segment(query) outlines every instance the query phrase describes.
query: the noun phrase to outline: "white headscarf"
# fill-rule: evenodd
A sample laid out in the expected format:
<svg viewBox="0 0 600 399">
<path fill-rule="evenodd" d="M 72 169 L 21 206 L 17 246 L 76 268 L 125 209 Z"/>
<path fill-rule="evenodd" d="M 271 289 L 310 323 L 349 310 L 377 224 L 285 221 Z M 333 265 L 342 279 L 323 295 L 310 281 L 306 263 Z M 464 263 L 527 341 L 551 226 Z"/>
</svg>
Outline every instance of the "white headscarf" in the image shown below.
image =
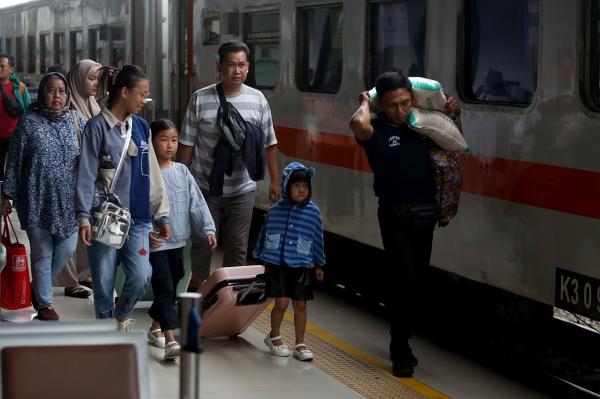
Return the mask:
<svg viewBox="0 0 600 399">
<path fill-rule="evenodd" d="M 102 66 L 98 63 L 92 60 L 84 59 L 75 64 L 69 72 L 67 76 L 68 83 L 71 91 L 71 107 L 76 110 L 87 120 L 100 113 L 101 109 L 93 96 L 85 96 L 85 88 L 86 80 L 89 75 L 98 71 Z"/>
</svg>

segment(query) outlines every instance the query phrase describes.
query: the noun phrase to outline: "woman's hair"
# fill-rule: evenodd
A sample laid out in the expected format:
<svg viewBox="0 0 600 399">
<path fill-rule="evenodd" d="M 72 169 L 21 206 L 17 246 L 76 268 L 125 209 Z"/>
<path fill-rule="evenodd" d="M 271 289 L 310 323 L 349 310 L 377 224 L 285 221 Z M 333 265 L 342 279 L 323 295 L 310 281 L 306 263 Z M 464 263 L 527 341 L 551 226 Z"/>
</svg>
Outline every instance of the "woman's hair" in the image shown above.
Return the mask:
<svg viewBox="0 0 600 399">
<path fill-rule="evenodd" d="M 160 132 L 164 130 L 175 129 L 173 130 L 177 131 L 177 129 L 175 125 L 171 120 L 167 119 L 158 119 L 151 122 L 150 126 L 151 134 L 151 138 L 154 139 L 156 135 Z"/>
<path fill-rule="evenodd" d="M 102 67 L 100 74 L 100 88 L 104 97 L 108 93 L 108 97 L 105 101 L 107 108 L 110 108 L 116 101 L 122 88 L 133 89 L 137 82 L 142 80 L 146 80 L 147 78 L 143 70 L 135 65 L 125 65 L 121 68 L 116 68 L 108 66 Z"/>
</svg>

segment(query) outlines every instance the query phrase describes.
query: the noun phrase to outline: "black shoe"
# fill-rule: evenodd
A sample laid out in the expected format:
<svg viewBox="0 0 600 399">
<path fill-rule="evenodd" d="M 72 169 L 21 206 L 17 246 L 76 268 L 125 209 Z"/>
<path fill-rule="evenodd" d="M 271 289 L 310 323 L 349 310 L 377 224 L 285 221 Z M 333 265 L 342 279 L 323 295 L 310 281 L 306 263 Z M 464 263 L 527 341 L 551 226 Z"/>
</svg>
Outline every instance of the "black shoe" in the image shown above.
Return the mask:
<svg viewBox="0 0 600 399">
<path fill-rule="evenodd" d="M 412 377 L 414 374 L 414 366 L 412 365 L 413 361 L 410 357 L 405 357 L 405 358 L 393 360 L 392 363 L 392 371 L 393 375 L 397 377 L 408 378 Z"/>
<path fill-rule="evenodd" d="M 64 291 L 64 295 L 69 297 L 78 298 L 88 298 L 91 294 L 91 293 L 82 287 L 65 287 Z"/>
<path fill-rule="evenodd" d="M 418 360 L 414 355 L 412 352 L 410 349 L 408 357 L 410 363 L 412 367 L 416 367 L 418 364 Z"/>
<path fill-rule="evenodd" d="M 92 290 L 93 290 L 93 281 L 89 281 L 84 280 L 77 282 L 80 284 L 78 285 L 84 286 Z"/>
</svg>

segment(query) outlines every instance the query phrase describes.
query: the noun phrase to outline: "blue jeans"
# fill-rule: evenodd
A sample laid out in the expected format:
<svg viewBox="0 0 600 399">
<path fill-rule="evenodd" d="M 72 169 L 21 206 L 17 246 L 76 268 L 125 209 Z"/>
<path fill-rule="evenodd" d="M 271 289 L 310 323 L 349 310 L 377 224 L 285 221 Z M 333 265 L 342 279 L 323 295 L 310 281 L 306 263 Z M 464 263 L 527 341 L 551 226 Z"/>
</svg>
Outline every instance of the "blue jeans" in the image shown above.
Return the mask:
<svg viewBox="0 0 600 399">
<path fill-rule="evenodd" d="M 32 271 L 32 285 L 34 293 L 40 309 L 48 307 L 52 305 L 52 280 L 57 276 L 74 252 L 77 244 L 77 232 L 66 238 L 60 238 L 42 229 L 32 229 L 26 231 L 30 244 L 30 255 Z"/>
<path fill-rule="evenodd" d="M 92 277 L 94 284 L 94 301 L 96 317 L 100 319 L 115 317 L 121 319 L 127 318 L 132 311 L 135 304 L 143 295 L 151 277 L 152 269 L 149 260 L 150 249 L 149 244 L 149 233 L 152 228 L 151 223 L 136 221 L 131 225 L 126 241 L 121 249 L 117 249 L 92 241 L 92 245 L 88 250 Z M 117 303 L 113 303 L 113 296 L 117 267 L 121 262 L 125 276 L 125 281 Z"/>
</svg>

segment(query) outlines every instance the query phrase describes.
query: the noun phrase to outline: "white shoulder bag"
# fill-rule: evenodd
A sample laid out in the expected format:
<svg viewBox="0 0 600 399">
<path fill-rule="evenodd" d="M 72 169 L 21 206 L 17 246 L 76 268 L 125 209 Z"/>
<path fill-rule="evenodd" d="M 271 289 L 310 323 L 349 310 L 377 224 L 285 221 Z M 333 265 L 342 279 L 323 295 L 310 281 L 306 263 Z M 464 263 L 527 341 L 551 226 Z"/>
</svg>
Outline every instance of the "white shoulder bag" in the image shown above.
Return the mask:
<svg viewBox="0 0 600 399">
<path fill-rule="evenodd" d="M 119 249 L 123 246 L 128 235 L 129 229 L 132 223 L 131 216 L 129 210 L 122 207 L 118 198 L 113 192 L 118 177 L 122 168 L 131 138 L 132 127 L 128 127 L 124 145 L 119 162 L 112 181 L 107 193 L 107 199 L 102 204 L 94 213 L 94 222 L 92 226 L 92 239 L 104 245 L 110 246 Z M 111 197 L 116 200 L 111 202 Z"/>
</svg>

